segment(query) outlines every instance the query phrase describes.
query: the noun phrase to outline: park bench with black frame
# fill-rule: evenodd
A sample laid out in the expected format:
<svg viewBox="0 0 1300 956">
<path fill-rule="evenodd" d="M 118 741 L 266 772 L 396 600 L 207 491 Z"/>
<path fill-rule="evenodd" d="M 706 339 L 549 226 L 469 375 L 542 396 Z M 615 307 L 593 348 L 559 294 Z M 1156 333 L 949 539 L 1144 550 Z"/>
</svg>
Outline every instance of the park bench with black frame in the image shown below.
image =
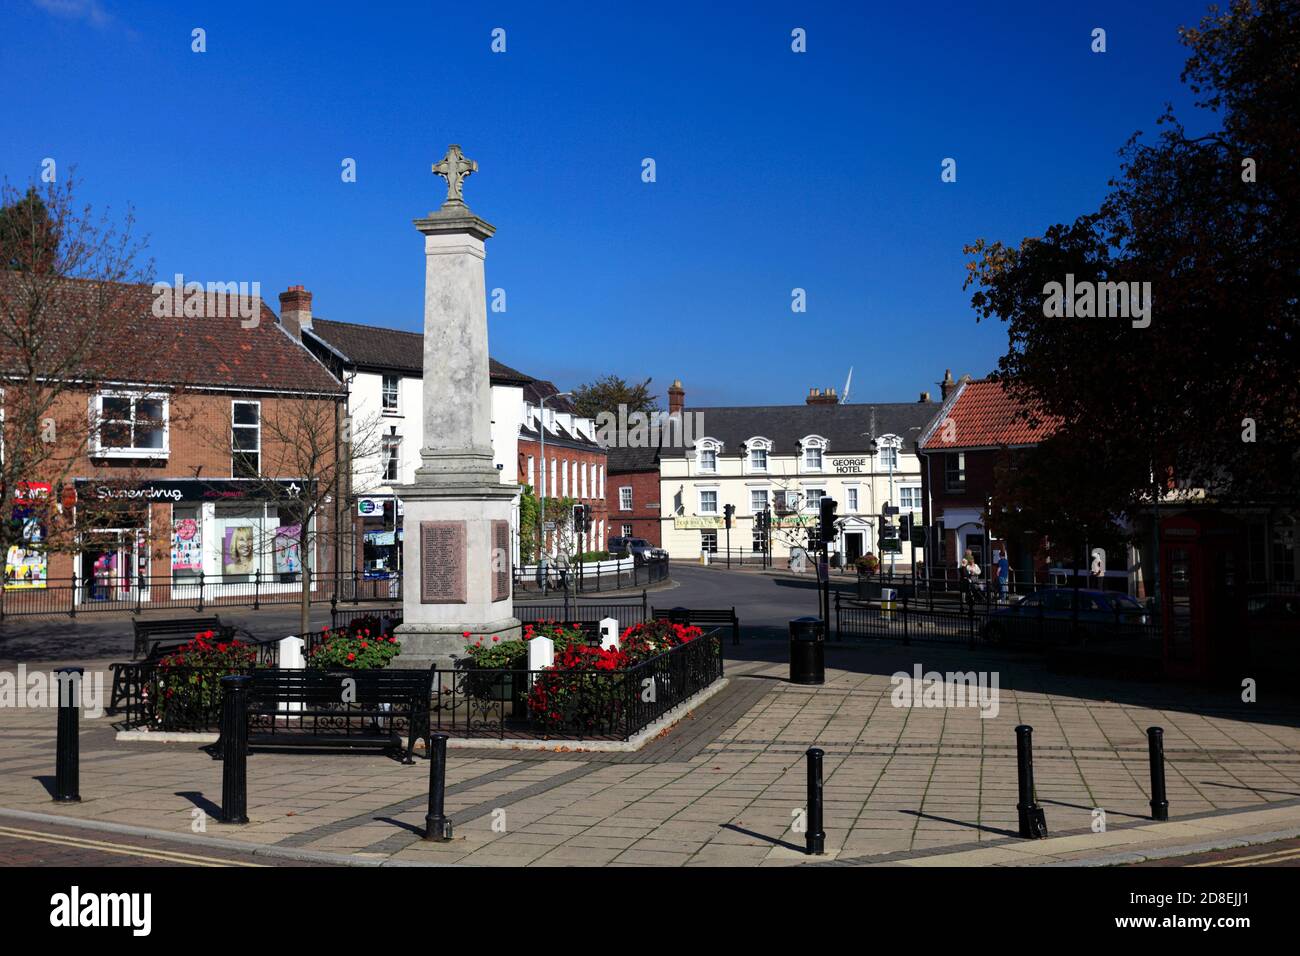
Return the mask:
<svg viewBox="0 0 1300 956">
<path fill-rule="evenodd" d="M 107 714 L 117 713 L 130 692 L 129 675 L 132 671 L 131 664 L 156 663 L 173 650 L 193 640 L 197 634 L 213 631 L 215 640 L 228 641 L 235 635 L 236 627 L 222 623 L 216 615 L 212 617 L 133 621 L 134 636 L 132 662 L 112 664 L 112 683 Z"/>
<path fill-rule="evenodd" d="M 732 628 L 733 646 L 739 646 L 741 642 L 738 617 L 734 606 L 729 609 L 651 608 L 650 615 L 652 619 L 666 619 L 673 623 L 696 625 L 728 625 Z"/>
<path fill-rule="evenodd" d="M 379 747 L 390 753 L 400 753 L 403 764 L 412 764 L 415 739 L 428 740 L 433 673 L 425 669 L 329 671 L 314 668 L 298 669 L 259 668 L 252 671 L 248 696 L 249 746 L 282 747 Z M 405 719 L 408 730 L 405 746 L 395 727 Z M 218 739 L 213 757 L 221 758 L 223 742 Z"/>
</svg>

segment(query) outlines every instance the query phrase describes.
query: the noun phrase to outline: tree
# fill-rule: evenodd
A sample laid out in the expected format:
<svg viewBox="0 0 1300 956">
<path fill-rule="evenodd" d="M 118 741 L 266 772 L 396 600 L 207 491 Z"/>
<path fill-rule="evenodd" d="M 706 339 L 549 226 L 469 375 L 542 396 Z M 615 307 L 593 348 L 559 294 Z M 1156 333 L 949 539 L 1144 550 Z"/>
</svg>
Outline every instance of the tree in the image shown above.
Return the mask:
<svg viewBox="0 0 1300 956">
<path fill-rule="evenodd" d="M 634 386 L 617 375 L 610 374 L 578 387 L 574 391 L 573 403 L 580 417 L 595 419 L 602 411 L 617 415 L 621 406 L 625 406 L 627 415 L 636 412 L 650 413 L 660 411 L 657 399 L 649 392 L 650 378 Z"/>
<path fill-rule="evenodd" d="M 996 374 L 1022 405 L 1022 416 L 1058 415 L 1062 423 L 1049 447 L 1024 462 L 1042 478 L 1021 477 L 1020 492 L 1041 496 L 1031 504 L 1040 519 L 1069 500 L 1081 501 L 1089 522 L 1104 512 L 1130 515 L 1165 496 L 1171 484 L 1204 488 L 1218 502 L 1300 498 L 1300 329 L 1297 318 L 1300 215 L 1296 112 L 1300 97 L 1300 5 L 1280 0 L 1236 1 L 1224 12 L 1211 11 L 1198 28 L 1179 31 L 1191 53 L 1181 76 L 1221 128 L 1193 138 L 1167 109 L 1154 144 L 1135 134 L 1120 151 L 1120 171 L 1099 209 L 1012 246 L 980 239 L 966 247 L 972 302 L 981 320 L 996 316 L 1007 323 L 1009 342 Z M 1149 320 L 1051 317 L 1047 300 L 1051 283 L 1063 283 L 1069 274 L 1075 283 L 1149 283 Z M 1066 471 L 1057 470 L 1070 446 L 1087 451 L 1091 464 L 1075 459 Z"/>
<path fill-rule="evenodd" d="M 265 533 L 257 548 L 280 562 L 295 546 L 299 557 L 296 578 L 300 586 L 300 635 L 309 633 L 313 577 L 319 570 L 318 555 L 351 531 L 346 522 L 345 503 L 381 483 L 381 441 L 378 415 L 360 422 L 347 418 L 340 394 L 338 402 L 320 398 L 283 397 L 272 403 L 263 402 L 260 420 L 261 453 L 257 468 L 245 475 L 256 483 L 255 496 L 275 505 L 280 513 L 279 527 Z M 239 455 L 232 428 L 205 431 L 208 443 L 233 459 Z"/>
<path fill-rule="evenodd" d="M 76 179 L 70 174 L 63 182 L 29 187 L 21 194 L 6 182 L 0 189 L 0 412 L 0 451 L 0 552 L 7 556 L 78 550 L 78 534 L 60 491 L 76 465 L 86 459 L 89 438 L 117 425 L 88 410 L 86 396 L 106 381 L 121 380 L 123 369 L 138 367 L 141 309 L 148 311 L 148 288 L 141 285 L 152 272 L 152 264 L 138 262 L 146 243 L 133 235 L 134 219 L 129 210 L 120 222 L 75 204 Z M 99 505 L 78 501 L 76 515 L 79 527 L 94 527 Z M 126 479 L 133 470 L 126 463 L 116 473 Z M 149 427 L 139 417 L 135 427 Z"/>
</svg>

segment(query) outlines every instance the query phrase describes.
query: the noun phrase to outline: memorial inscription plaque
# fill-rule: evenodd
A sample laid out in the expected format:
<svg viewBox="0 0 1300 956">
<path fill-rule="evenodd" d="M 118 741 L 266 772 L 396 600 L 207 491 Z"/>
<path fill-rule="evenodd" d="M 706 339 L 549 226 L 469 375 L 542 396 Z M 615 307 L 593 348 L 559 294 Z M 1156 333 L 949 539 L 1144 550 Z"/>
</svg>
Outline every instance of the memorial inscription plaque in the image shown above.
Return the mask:
<svg viewBox="0 0 1300 956">
<path fill-rule="evenodd" d="M 465 604 L 467 599 L 467 534 L 465 521 L 421 521 L 420 526 L 420 564 L 421 604 Z"/>
<path fill-rule="evenodd" d="M 491 524 L 493 548 L 492 563 L 493 581 L 492 602 L 505 600 L 512 594 L 511 575 L 512 570 L 510 540 L 510 522 L 503 520 L 493 520 Z"/>
</svg>

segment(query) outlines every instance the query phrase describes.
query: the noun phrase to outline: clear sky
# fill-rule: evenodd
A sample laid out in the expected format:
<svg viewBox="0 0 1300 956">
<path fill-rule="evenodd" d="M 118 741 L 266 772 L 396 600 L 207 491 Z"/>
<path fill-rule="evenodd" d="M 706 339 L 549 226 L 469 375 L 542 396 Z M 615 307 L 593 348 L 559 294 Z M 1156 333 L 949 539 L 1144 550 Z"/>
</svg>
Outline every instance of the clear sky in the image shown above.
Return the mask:
<svg viewBox="0 0 1300 956">
<path fill-rule="evenodd" d="M 415 330 L 422 324 L 423 244 L 410 222 L 440 205 L 446 186 L 429 168 L 453 141 L 481 166 L 465 187 L 470 207 L 499 230 L 488 244 L 487 287 L 506 290 L 507 313 L 488 313 L 493 356 L 568 389 L 605 372 L 652 380 L 658 394 L 680 376 L 690 404 L 800 403 L 809 386 L 840 388 L 853 365 L 852 401 L 912 401 L 944 373 L 988 373 L 1007 344 L 1001 323 L 977 325 L 965 291 L 963 244 L 981 236 L 1014 241 L 1094 208 L 1117 167 L 1116 151 L 1134 130 L 1152 131 L 1165 101 L 1187 112 L 1176 27 L 1200 20 L 1203 2 L 825 3 L 184 3 L 113 0 L 6 0 L 0 8 L 0 76 L 6 96 L 0 174 L 18 185 L 38 175 L 45 156 L 79 170 L 83 198 L 96 206 L 133 204 L 160 277 L 257 282 L 278 312 L 278 292 L 298 282 L 313 291 L 317 316 Z M 1107 53 L 1090 52 L 1092 28 L 1106 29 Z M 957 160 L 957 182 L 941 183 L 941 161 Z M 791 30 L 806 29 L 807 53 L 792 52 Z M 191 52 L 193 28 L 206 30 L 207 53 Z M 806 289 L 807 312 L 791 312 L 793 288 Z M 657 182 L 642 182 L 642 159 L 655 159 Z M 357 182 L 342 182 L 343 159 L 356 159 Z M 491 52 L 493 29 L 505 29 L 506 52 Z"/>
</svg>

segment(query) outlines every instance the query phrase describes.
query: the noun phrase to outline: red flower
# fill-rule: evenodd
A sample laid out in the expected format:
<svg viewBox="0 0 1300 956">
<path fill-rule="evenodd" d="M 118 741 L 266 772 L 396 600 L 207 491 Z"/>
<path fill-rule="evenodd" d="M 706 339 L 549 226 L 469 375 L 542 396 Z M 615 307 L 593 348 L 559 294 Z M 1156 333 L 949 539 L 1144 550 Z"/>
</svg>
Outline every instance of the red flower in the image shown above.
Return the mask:
<svg viewBox="0 0 1300 956">
<path fill-rule="evenodd" d="M 354 661 L 356 657 L 355 653 L 349 653 L 347 656 L 347 660 L 350 661 Z"/>
<path fill-rule="evenodd" d="M 499 637 L 497 636 L 493 636 L 492 639 L 493 642 L 497 642 L 499 641 Z"/>
</svg>

